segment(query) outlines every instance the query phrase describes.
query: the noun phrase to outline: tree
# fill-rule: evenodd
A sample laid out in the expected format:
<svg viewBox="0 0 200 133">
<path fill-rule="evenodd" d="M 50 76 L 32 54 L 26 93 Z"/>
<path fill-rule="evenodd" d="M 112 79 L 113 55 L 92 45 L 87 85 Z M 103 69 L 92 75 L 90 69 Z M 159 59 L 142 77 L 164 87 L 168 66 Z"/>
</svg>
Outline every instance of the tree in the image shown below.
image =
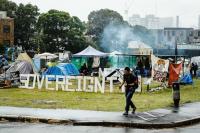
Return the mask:
<svg viewBox="0 0 200 133">
<path fill-rule="evenodd" d="M 117 24 L 124 23 L 123 17 L 117 12 L 109 9 L 102 9 L 100 10 L 91 12 L 88 17 L 88 29 L 87 34 L 91 36 L 95 42 L 99 45 L 100 42 L 102 37 L 102 33 L 103 33 L 105 27 L 110 24 Z"/>
<path fill-rule="evenodd" d="M 15 33 L 14 31 L 15 39 L 15 45 L 21 45 L 24 50 L 28 50 L 33 49 L 34 45 L 32 39 L 36 31 L 36 28 L 37 18 L 39 14 L 39 10 L 38 7 L 31 4 L 27 4 L 27 5 L 20 4 L 17 9 L 15 13 Z"/>
<path fill-rule="evenodd" d="M 15 12 L 17 8 L 17 4 L 11 1 L 5 0 L 0 0 L 0 11 L 6 11 L 7 12 L 7 16 L 11 17 L 12 19 L 14 16 Z"/>
<path fill-rule="evenodd" d="M 85 47 L 86 47 L 87 43 L 86 39 L 84 35 L 85 27 L 78 17 L 72 17 L 66 12 L 55 10 L 51 10 L 46 13 L 40 15 L 38 22 L 38 28 L 39 32 L 43 35 L 42 39 L 45 45 L 45 51 L 54 52 L 62 51 L 65 50 L 69 50 L 72 52 L 76 52 Z"/>
</svg>

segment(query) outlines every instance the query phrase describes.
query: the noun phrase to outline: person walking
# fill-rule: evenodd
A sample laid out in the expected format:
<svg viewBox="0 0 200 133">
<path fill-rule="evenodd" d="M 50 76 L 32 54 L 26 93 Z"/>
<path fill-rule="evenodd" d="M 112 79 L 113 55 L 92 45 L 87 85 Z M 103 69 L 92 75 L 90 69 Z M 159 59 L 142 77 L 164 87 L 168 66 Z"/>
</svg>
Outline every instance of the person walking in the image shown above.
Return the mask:
<svg viewBox="0 0 200 133">
<path fill-rule="evenodd" d="M 197 75 L 198 67 L 197 63 L 194 63 L 194 68 L 193 69 L 194 73 L 194 77 L 198 76 Z"/>
<path fill-rule="evenodd" d="M 138 80 L 137 76 L 132 73 L 131 72 L 130 68 L 129 67 L 125 67 L 124 71 L 123 80 L 122 84 L 120 85 L 119 89 L 121 89 L 121 88 L 125 83 L 125 94 L 126 100 L 125 113 L 124 111 L 123 115 L 127 116 L 129 111 L 130 105 L 131 107 L 133 110 L 132 109 L 132 114 L 134 114 L 136 110 L 136 107 L 132 101 L 132 99 L 131 101 L 133 95 L 135 91 L 138 87 Z"/>
</svg>

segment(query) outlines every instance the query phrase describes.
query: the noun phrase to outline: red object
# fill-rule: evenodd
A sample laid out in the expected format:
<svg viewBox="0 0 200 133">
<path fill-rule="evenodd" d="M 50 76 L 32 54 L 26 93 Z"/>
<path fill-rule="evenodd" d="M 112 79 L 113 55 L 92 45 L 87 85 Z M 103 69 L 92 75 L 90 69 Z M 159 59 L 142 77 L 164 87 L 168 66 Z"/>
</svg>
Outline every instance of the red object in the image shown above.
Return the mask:
<svg viewBox="0 0 200 133">
<path fill-rule="evenodd" d="M 180 72 L 181 72 L 182 68 L 182 63 L 178 64 L 172 64 L 172 62 L 169 66 L 169 76 L 168 85 L 171 86 L 173 82 L 174 82 L 178 81 Z"/>
</svg>

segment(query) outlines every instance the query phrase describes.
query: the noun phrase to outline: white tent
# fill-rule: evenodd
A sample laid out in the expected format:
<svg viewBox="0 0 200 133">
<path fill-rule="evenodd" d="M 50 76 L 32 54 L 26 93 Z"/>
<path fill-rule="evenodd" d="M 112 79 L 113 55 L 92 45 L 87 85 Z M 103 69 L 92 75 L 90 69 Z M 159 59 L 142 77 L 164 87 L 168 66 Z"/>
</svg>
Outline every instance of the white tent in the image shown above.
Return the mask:
<svg viewBox="0 0 200 133">
<path fill-rule="evenodd" d="M 87 48 L 80 52 L 73 55 L 75 57 L 84 57 L 82 56 L 87 57 L 104 57 L 108 55 L 108 54 L 97 50 L 90 46 L 87 47 Z"/>
<path fill-rule="evenodd" d="M 114 56 L 119 54 L 123 54 L 122 53 L 118 51 L 114 51 L 110 53 L 110 56 Z"/>
<path fill-rule="evenodd" d="M 197 63 L 198 66 L 200 66 L 200 56 L 194 56 L 196 57 L 192 57 L 191 60 L 192 63 Z"/>
<path fill-rule="evenodd" d="M 128 43 L 128 47 L 131 51 L 132 54 L 146 55 L 150 55 L 153 54 L 153 48 L 146 44 L 140 41 L 132 41 Z"/>
<path fill-rule="evenodd" d="M 53 59 L 59 57 L 57 55 L 49 53 L 46 52 L 46 53 L 39 54 L 35 56 L 35 58 L 46 59 L 46 60 L 49 59 Z"/>
</svg>

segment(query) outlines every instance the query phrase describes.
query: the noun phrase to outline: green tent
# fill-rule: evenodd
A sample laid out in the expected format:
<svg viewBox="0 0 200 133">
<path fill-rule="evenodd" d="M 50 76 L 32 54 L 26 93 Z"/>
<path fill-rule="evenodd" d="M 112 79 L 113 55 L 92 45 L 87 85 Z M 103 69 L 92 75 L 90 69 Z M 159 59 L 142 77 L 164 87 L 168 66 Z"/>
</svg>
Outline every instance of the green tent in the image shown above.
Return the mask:
<svg viewBox="0 0 200 133">
<path fill-rule="evenodd" d="M 131 68 L 137 65 L 135 64 L 137 63 L 136 60 L 136 56 L 131 56 L 125 55 L 127 56 L 121 55 L 117 55 L 113 56 L 114 55 L 110 56 L 109 55 L 109 59 L 108 62 L 110 66 L 110 67 L 117 68 L 123 68 L 127 66 Z"/>
<path fill-rule="evenodd" d="M 87 57 L 73 57 L 71 61 L 73 65 L 74 64 L 79 70 L 83 64 L 86 63 L 87 63 Z"/>
</svg>

